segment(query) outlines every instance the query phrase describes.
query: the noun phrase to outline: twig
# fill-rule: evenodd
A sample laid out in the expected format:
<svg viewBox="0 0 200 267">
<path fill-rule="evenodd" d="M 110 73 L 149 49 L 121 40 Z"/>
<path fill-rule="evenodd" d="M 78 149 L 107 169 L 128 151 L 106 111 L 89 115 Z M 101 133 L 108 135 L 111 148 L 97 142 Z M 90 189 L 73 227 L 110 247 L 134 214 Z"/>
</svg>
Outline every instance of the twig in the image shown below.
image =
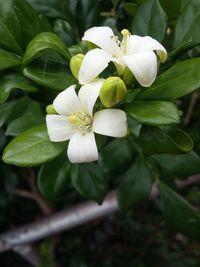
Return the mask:
<svg viewBox="0 0 200 267">
<path fill-rule="evenodd" d="M 190 101 L 185 117 L 183 121 L 183 125 L 186 126 L 190 123 L 192 116 L 195 105 L 200 94 L 199 92 L 194 92 L 191 97 Z"/>
<path fill-rule="evenodd" d="M 47 201 L 37 192 L 33 192 L 27 191 L 20 189 L 16 189 L 15 188 L 14 193 L 17 195 L 21 197 L 27 198 L 35 201 L 41 209 L 44 215 L 48 215 L 52 214 L 53 211 L 51 207 Z"/>
<path fill-rule="evenodd" d="M 48 216 L 35 222 L 16 229 L 10 231 L 5 233 L 0 236 L 0 250 L 1 252 L 15 247 L 16 246 L 22 245 L 34 242 L 53 235 L 78 226 L 90 221 L 104 216 L 113 213 L 117 211 L 118 208 L 116 194 L 114 191 L 110 192 L 101 206 L 92 201 L 88 201 L 53 215 Z M 176 183 L 179 189 L 185 188 L 193 184 L 200 183 L 200 175 L 198 175 L 189 177 L 186 181 L 180 181 Z M 156 198 L 159 194 L 159 190 L 155 182 L 150 195 L 151 200 Z"/>
</svg>

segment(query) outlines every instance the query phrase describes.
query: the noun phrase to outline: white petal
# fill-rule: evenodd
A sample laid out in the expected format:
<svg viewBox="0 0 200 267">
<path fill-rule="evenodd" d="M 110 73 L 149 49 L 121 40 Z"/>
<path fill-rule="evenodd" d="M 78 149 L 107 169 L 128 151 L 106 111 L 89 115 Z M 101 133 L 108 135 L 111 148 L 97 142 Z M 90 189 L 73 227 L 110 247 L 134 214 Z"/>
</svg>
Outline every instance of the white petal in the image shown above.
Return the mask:
<svg viewBox="0 0 200 267">
<path fill-rule="evenodd" d="M 69 142 L 67 154 L 69 159 L 72 163 L 79 163 L 90 162 L 98 160 L 98 153 L 94 135 L 94 133 L 92 132 L 87 133 L 83 135 L 81 132 L 76 132 L 72 137 Z"/>
<path fill-rule="evenodd" d="M 142 52 L 135 54 L 124 56 L 123 59 L 125 63 L 134 75 L 136 79 L 142 86 L 147 87 L 151 86 L 155 79 L 157 74 L 157 59 L 155 53 L 151 51 L 145 51 L 147 52 Z"/>
<path fill-rule="evenodd" d="M 79 73 L 78 79 L 80 84 L 86 84 L 90 82 L 96 78 L 108 65 L 109 62 L 112 61 L 112 55 L 109 53 L 101 49 L 97 48 L 92 50 L 87 53 L 86 54 L 84 58 L 80 68 Z"/>
<path fill-rule="evenodd" d="M 46 118 L 47 129 L 50 140 L 54 142 L 59 142 L 64 141 L 70 139 L 76 130 L 76 129 L 68 120 L 65 116 L 59 115 L 47 115 Z"/>
<path fill-rule="evenodd" d="M 115 54 L 118 53 L 119 49 L 119 47 L 117 44 L 116 39 L 113 32 L 111 28 L 104 26 L 100 27 L 94 27 L 90 29 L 85 32 L 83 37 L 82 40 L 91 42 L 95 44 L 104 50 L 110 52 L 111 54 Z"/>
<path fill-rule="evenodd" d="M 91 116 L 92 116 L 93 108 L 97 99 L 99 95 L 99 93 L 103 83 L 104 83 L 105 79 L 97 79 L 92 82 L 88 84 L 84 85 L 80 88 L 78 96 L 83 110 L 88 114 Z"/>
<path fill-rule="evenodd" d="M 69 115 L 73 112 L 79 111 L 80 109 L 80 103 L 77 95 L 75 91 L 75 85 L 72 85 L 60 93 L 58 95 L 53 102 L 53 105 L 54 107 L 57 112 L 58 113 L 62 115 Z"/>
<path fill-rule="evenodd" d="M 127 133 L 127 120 L 125 112 L 121 110 L 117 109 L 105 109 L 100 111 L 99 111 L 94 114 L 93 125 L 93 131 L 100 134 L 108 136 L 117 137 L 122 137 L 126 135 Z"/>
<path fill-rule="evenodd" d="M 165 48 L 156 40 L 148 36 L 143 37 L 135 35 L 131 35 L 128 40 L 128 54 L 129 54 L 146 51 L 156 51 L 159 56 L 162 63 L 166 61 L 167 57 L 167 52 Z"/>
</svg>

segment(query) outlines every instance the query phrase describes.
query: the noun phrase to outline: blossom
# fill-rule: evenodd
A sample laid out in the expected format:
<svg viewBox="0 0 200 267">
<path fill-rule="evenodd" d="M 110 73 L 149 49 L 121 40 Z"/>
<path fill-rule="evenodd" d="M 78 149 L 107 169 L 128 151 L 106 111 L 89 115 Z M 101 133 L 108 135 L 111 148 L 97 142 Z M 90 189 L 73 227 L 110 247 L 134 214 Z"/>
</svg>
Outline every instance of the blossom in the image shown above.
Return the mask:
<svg viewBox="0 0 200 267">
<path fill-rule="evenodd" d="M 94 27 L 86 31 L 82 39 L 83 40 L 91 42 L 100 47 L 93 49 L 86 53 L 80 69 L 78 79 L 81 84 L 85 84 L 91 81 L 95 78 L 107 67 L 109 62 L 113 61 L 117 69 L 119 75 L 122 76 L 124 72 L 126 67 L 128 67 L 135 77 L 135 78 L 142 86 L 147 87 L 151 86 L 155 79 L 157 74 L 157 59 L 156 54 L 159 56 L 161 63 L 165 62 L 167 58 L 167 53 L 164 47 L 156 40 L 148 36 L 142 37 L 135 35 L 130 35 L 129 31 L 125 29 L 121 32 L 123 36 L 122 42 L 117 39 L 119 38 L 115 36 L 111 28 L 104 26 L 100 27 Z"/>
<path fill-rule="evenodd" d="M 75 85 L 70 86 L 58 95 L 53 102 L 53 106 L 58 114 L 50 115 L 46 116 L 47 129 L 50 140 L 54 142 L 59 142 L 69 140 L 68 148 L 67 152 L 69 160 L 73 163 L 80 163 L 98 160 L 98 153 L 94 133 L 96 133 L 113 137 L 124 137 L 127 133 L 127 120 L 125 112 L 119 109 L 106 109 L 98 111 L 93 115 L 93 108 L 98 97 L 102 85 L 105 79 L 97 79 L 92 82 L 81 87 L 77 96 L 75 89 Z"/>
</svg>

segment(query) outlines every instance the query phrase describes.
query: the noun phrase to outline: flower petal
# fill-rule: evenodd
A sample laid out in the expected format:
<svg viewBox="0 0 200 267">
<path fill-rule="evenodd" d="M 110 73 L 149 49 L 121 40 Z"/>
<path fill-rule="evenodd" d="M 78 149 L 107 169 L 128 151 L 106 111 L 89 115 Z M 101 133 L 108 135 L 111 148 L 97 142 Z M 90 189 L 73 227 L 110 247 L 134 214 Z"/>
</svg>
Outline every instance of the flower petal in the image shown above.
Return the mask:
<svg viewBox="0 0 200 267">
<path fill-rule="evenodd" d="M 74 133 L 76 130 L 76 128 L 69 122 L 65 116 L 59 115 L 47 115 L 46 118 L 47 129 L 50 140 L 54 142 L 58 142 L 65 141 L 71 138 Z"/>
<path fill-rule="evenodd" d="M 126 135 L 127 133 L 127 120 L 125 112 L 119 109 L 105 109 L 100 111 L 99 111 L 94 114 L 93 125 L 93 131 L 100 134 L 113 137 L 122 137 Z"/>
<path fill-rule="evenodd" d="M 162 63 L 166 61 L 167 57 L 167 52 L 165 48 L 156 40 L 148 36 L 143 37 L 135 35 L 131 35 L 128 40 L 128 54 L 132 54 L 134 53 L 146 51 L 156 51 L 160 58 L 160 60 Z"/>
<path fill-rule="evenodd" d="M 155 79 L 157 74 L 157 59 L 155 53 L 151 51 L 144 51 L 146 52 L 142 52 L 135 54 L 124 56 L 123 59 L 125 63 L 134 75 L 136 79 L 142 86 L 147 87 L 151 86 Z"/>
<path fill-rule="evenodd" d="M 97 48 L 92 50 L 87 53 L 86 54 L 81 65 L 79 72 L 78 79 L 80 84 L 86 84 L 93 80 L 107 67 L 109 62 L 113 60 L 111 54 L 101 49 Z"/>
<path fill-rule="evenodd" d="M 91 42 L 95 44 L 104 50 L 110 52 L 111 54 L 115 54 L 118 53 L 119 49 L 119 46 L 117 45 L 117 41 L 111 28 L 110 27 L 102 26 L 100 27 L 95 27 L 91 28 L 85 32 L 83 37 L 82 40 Z"/>
<path fill-rule="evenodd" d="M 105 80 L 103 79 L 97 79 L 92 82 L 86 85 L 84 85 L 80 88 L 78 96 L 82 107 L 85 112 L 92 116 L 92 114 L 93 108 L 97 99 L 99 95 L 100 90 Z"/>
<path fill-rule="evenodd" d="M 62 115 L 69 115 L 73 112 L 79 111 L 80 109 L 80 103 L 77 95 L 75 91 L 75 85 L 72 85 L 60 93 L 58 95 L 53 102 L 53 105 L 54 107 L 57 112 L 58 113 Z"/>
<path fill-rule="evenodd" d="M 79 163 L 90 162 L 98 160 L 98 153 L 94 135 L 94 133 L 92 132 L 87 133 L 83 135 L 81 132 L 76 132 L 72 137 L 69 142 L 67 154 L 69 159 L 72 163 Z"/>
</svg>

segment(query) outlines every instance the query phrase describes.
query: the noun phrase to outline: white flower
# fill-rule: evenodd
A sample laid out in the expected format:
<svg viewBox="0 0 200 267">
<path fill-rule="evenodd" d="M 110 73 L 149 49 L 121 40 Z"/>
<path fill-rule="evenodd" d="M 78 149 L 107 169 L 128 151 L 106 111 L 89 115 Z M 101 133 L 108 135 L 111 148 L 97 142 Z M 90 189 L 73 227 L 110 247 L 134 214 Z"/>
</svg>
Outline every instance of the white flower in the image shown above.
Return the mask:
<svg viewBox="0 0 200 267">
<path fill-rule="evenodd" d="M 47 128 L 50 140 L 56 142 L 64 141 L 70 139 L 67 152 L 69 160 L 73 163 L 91 162 L 92 161 L 98 160 L 98 153 L 94 133 L 115 137 L 124 137 L 127 133 L 127 119 L 124 111 L 117 109 L 106 109 L 96 112 L 93 116 L 93 108 L 99 94 L 99 92 L 104 81 L 104 79 L 98 79 L 90 83 L 81 87 L 77 96 L 74 84 L 59 94 L 54 100 L 53 105 L 58 115 L 47 115 L 46 118 Z"/>
<path fill-rule="evenodd" d="M 121 32 L 123 36 L 122 42 L 120 42 L 111 29 L 111 28 L 104 26 L 101 27 L 94 27 L 86 31 L 82 39 L 83 40 L 91 42 L 95 44 L 101 48 L 96 48 L 88 52 L 85 56 L 79 72 L 79 76 L 78 79 L 81 84 L 85 84 L 91 81 L 99 75 L 108 65 L 111 60 L 115 65 L 120 76 L 123 75 L 126 65 L 131 71 L 136 79 L 142 86 L 147 87 L 151 86 L 155 79 L 157 74 L 157 58 L 154 52 L 155 50 L 160 59 L 162 63 L 166 61 L 167 57 L 167 53 L 165 49 L 159 42 L 152 38 L 148 36 L 142 37 L 135 35 L 130 35 L 127 29 Z"/>
</svg>

